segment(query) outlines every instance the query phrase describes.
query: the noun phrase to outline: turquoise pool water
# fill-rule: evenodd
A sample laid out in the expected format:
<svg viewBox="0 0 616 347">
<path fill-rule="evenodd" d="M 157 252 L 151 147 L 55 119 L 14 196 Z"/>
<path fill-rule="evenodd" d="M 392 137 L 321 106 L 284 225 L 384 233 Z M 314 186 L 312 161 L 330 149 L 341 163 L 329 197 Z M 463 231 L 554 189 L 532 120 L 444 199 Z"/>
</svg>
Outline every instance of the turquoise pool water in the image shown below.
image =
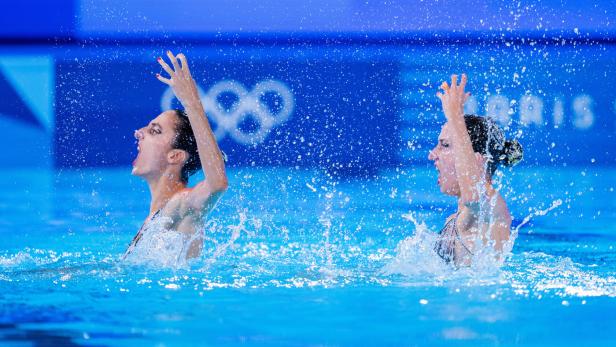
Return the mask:
<svg viewBox="0 0 616 347">
<path fill-rule="evenodd" d="M 0 345 L 180 346 L 201 345 L 272 345 L 539 346 L 608 346 L 616 344 L 616 219 L 616 169 L 589 166 L 582 168 L 518 168 L 505 174 L 503 190 L 518 226 L 528 216 L 534 217 L 521 227 L 512 253 L 501 269 L 490 266 L 458 271 L 442 266 L 429 247 L 429 239 L 455 207 L 455 201 L 438 193 L 435 171 L 425 167 L 384 172 L 375 180 L 333 179 L 322 172 L 285 169 L 233 169 L 229 171 L 231 188 L 211 216 L 203 258 L 184 269 L 125 265 L 118 260 L 147 213 L 149 197 L 145 183 L 129 175 L 129 169 L 68 171 L 6 170 L 0 175 L 1 198 L 0 238 Z"/>
</svg>

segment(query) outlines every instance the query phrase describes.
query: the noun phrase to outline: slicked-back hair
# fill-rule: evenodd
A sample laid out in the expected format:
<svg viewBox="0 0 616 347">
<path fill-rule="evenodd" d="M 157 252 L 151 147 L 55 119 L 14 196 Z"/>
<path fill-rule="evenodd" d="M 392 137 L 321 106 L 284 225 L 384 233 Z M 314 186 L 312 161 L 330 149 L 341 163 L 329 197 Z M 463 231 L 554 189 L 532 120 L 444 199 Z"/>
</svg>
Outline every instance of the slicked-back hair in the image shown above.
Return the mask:
<svg viewBox="0 0 616 347">
<path fill-rule="evenodd" d="M 465 123 L 472 145 L 474 152 L 479 153 L 488 159 L 487 170 L 490 177 L 495 172 L 498 165 L 511 166 L 515 165 L 522 159 L 523 153 L 522 147 L 517 140 L 506 140 L 503 132 L 493 119 L 486 117 L 482 117 L 475 115 L 467 115 L 464 116 Z"/>
<path fill-rule="evenodd" d="M 189 157 L 182 167 L 180 180 L 187 185 L 189 177 L 199 170 L 201 166 L 196 140 L 189 119 L 183 110 L 175 109 L 174 111 L 177 117 L 176 128 L 176 135 L 172 144 L 172 149 L 179 149 L 187 152 Z"/>
</svg>

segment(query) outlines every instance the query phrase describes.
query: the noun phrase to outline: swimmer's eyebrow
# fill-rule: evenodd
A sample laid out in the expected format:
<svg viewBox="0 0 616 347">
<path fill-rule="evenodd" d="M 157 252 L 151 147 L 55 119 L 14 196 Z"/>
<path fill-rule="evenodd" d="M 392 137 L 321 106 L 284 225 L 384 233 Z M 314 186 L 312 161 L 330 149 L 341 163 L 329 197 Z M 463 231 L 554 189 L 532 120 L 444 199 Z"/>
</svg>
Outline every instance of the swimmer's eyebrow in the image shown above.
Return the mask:
<svg viewBox="0 0 616 347">
<path fill-rule="evenodd" d="M 153 122 L 149 124 L 153 127 L 157 127 L 161 130 L 162 130 L 162 126 L 159 123 Z"/>
</svg>

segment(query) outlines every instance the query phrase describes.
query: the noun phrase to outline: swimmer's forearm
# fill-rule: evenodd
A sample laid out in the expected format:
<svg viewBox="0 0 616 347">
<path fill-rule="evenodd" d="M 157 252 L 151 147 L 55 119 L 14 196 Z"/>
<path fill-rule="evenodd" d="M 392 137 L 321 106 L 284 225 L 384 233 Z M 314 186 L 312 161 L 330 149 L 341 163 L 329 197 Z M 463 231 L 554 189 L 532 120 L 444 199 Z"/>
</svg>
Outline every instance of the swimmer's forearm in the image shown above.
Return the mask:
<svg viewBox="0 0 616 347">
<path fill-rule="evenodd" d="M 479 201 L 478 185 L 482 180 L 482 171 L 478 164 L 466 126 L 463 114 L 450 118 L 454 136 L 453 138 L 456 174 L 459 184 L 462 201 L 467 203 Z"/>
<path fill-rule="evenodd" d="M 206 178 L 212 190 L 218 191 L 227 189 L 227 179 L 224 161 L 216 140 L 200 100 L 198 98 L 195 100 L 188 100 L 184 106 L 192 128 L 197 144 L 200 159 Z"/>
</svg>

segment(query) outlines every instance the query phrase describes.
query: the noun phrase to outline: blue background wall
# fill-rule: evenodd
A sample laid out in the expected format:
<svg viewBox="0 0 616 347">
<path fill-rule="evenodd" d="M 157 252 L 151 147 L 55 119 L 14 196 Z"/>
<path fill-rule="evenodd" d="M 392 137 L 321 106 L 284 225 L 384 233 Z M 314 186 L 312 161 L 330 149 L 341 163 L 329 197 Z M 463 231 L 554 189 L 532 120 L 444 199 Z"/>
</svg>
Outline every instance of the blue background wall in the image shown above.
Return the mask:
<svg viewBox="0 0 616 347">
<path fill-rule="evenodd" d="M 83 1 L 61 1 L 51 7 L 42 2 L 28 1 L 12 6 L 2 16 L 4 24 L 0 30 L 0 126 L 5 130 L 0 145 L 8 149 L 3 166 L 35 166 L 67 168 L 129 165 L 136 154 L 131 132 L 174 103 L 165 87 L 153 77 L 158 70 L 155 59 L 168 48 L 187 53 L 215 128 L 222 117 L 240 117 L 228 123 L 234 127 L 218 131 L 221 147 L 229 156 L 231 165 L 268 165 L 322 167 L 348 174 L 372 173 L 381 168 L 425 164 L 443 120 L 434 94 L 437 86 L 453 72 L 468 72 L 473 99 L 467 104 L 467 111 L 496 117 L 512 136 L 517 136 L 526 148 L 525 165 L 616 165 L 616 100 L 615 91 L 616 50 L 613 20 L 616 7 L 610 2 L 549 1 L 508 4 L 475 1 L 403 2 L 316 1 L 288 2 L 283 7 L 271 1 L 241 1 L 224 4 L 184 0 L 169 8 L 166 3 L 154 1 L 145 6 L 139 1 Z M 232 115 L 240 98 L 232 92 L 215 93 L 214 89 L 225 84 L 251 92 L 261 83 L 272 83 L 286 95 L 286 100 L 274 92 L 266 93 L 249 106 L 250 95 L 242 96 L 247 111 Z"/>
</svg>

